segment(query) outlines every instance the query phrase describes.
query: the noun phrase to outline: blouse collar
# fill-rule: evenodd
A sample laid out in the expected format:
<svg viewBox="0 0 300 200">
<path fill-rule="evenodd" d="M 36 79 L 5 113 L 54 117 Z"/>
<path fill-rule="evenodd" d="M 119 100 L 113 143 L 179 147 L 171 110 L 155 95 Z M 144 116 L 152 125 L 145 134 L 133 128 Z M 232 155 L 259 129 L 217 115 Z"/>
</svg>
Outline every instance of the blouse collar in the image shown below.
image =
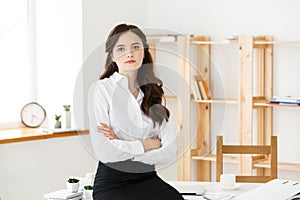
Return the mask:
<svg viewBox="0 0 300 200">
<path fill-rule="evenodd" d="M 120 81 L 124 81 L 124 85 L 122 82 L 121 85 L 122 87 L 128 90 L 128 92 L 130 92 L 128 88 L 128 78 L 126 76 L 122 75 L 117 72 L 114 72 L 110 77 L 111 80 L 115 83 L 119 83 Z M 144 96 L 144 94 L 142 90 L 140 88 L 139 93 L 137 97 L 137 100 L 138 102 L 142 100 Z"/>
<path fill-rule="evenodd" d="M 110 77 L 111 80 L 115 83 L 116 83 L 123 79 L 126 79 L 127 83 L 128 81 L 128 80 L 126 76 L 122 75 L 117 72 L 114 72 Z"/>
</svg>

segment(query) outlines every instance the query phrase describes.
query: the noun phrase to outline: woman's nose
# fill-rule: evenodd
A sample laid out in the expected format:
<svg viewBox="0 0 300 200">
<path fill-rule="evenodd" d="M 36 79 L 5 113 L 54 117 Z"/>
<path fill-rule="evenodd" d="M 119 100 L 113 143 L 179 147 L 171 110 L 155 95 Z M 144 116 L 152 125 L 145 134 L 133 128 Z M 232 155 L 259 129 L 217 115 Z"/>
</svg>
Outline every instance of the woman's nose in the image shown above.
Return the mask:
<svg viewBox="0 0 300 200">
<path fill-rule="evenodd" d="M 132 51 L 128 51 L 127 54 L 127 56 L 128 58 L 133 57 L 133 52 Z"/>
</svg>

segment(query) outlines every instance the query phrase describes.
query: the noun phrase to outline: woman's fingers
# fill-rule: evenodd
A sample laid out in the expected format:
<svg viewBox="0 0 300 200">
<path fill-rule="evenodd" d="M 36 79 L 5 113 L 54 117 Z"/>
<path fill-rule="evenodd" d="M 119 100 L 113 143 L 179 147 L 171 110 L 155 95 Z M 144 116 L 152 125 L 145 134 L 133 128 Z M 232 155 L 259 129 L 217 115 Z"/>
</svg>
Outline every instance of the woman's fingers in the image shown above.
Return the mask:
<svg viewBox="0 0 300 200">
<path fill-rule="evenodd" d="M 101 124 L 100 122 L 101 126 L 98 126 L 98 131 L 99 129 L 102 130 L 112 131 L 112 127 L 106 124 L 102 123 Z"/>
<path fill-rule="evenodd" d="M 102 131 L 100 132 L 105 131 L 111 131 L 112 129 L 111 128 L 107 128 L 102 126 L 98 126 L 98 131 Z"/>
<path fill-rule="evenodd" d="M 112 127 L 104 123 L 100 123 L 103 127 L 107 128 L 111 128 Z"/>
<path fill-rule="evenodd" d="M 112 131 L 109 129 L 101 127 L 100 128 L 99 126 L 98 131 L 106 134 L 110 134 Z"/>
<path fill-rule="evenodd" d="M 104 123 L 100 123 L 100 126 L 97 127 L 97 130 L 102 133 L 107 137 L 110 139 L 116 139 L 116 137 L 112 129 L 112 127 Z"/>
</svg>

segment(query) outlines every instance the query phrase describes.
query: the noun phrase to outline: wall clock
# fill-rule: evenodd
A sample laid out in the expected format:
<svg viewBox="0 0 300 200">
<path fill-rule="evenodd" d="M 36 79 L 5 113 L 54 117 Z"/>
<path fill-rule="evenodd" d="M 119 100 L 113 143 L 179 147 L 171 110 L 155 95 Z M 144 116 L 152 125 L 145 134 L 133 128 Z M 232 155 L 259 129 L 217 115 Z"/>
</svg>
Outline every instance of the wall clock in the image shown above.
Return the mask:
<svg viewBox="0 0 300 200">
<path fill-rule="evenodd" d="M 24 125 L 28 127 L 39 127 L 44 121 L 46 117 L 46 112 L 44 108 L 39 104 L 35 102 L 32 102 L 27 104 L 22 108 L 21 113 L 21 120 Z"/>
</svg>

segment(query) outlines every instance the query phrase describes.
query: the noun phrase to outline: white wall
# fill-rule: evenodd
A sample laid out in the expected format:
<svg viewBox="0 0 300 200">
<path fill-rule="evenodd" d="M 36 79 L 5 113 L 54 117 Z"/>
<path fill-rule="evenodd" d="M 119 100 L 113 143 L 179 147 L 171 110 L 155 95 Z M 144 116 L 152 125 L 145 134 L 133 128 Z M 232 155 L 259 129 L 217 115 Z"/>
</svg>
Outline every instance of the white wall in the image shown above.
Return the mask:
<svg viewBox="0 0 300 200">
<path fill-rule="evenodd" d="M 147 1 L 131 0 L 122 1 L 114 0 L 107 1 L 101 0 L 90 0 L 86 1 L 83 1 L 83 41 L 84 39 L 83 48 L 83 53 L 85 60 L 91 53 L 91 52 L 100 46 L 104 43 L 107 36 L 110 31 L 116 25 L 120 23 L 126 23 L 135 24 L 141 26 L 145 26 L 147 21 Z"/>
<path fill-rule="evenodd" d="M 150 0 L 148 6 L 148 27 L 162 28 L 173 30 L 179 33 L 210 36 L 212 40 L 223 40 L 226 36 L 235 35 L 270 35 L 274 36 L 274 40 L 296 40 L 300 41 L 300 25 L 297 20 L 300 16 L 299 10 L 300 6 L 300 2 L 296 0 L 280 1 L 282 0 L 251 1 L 229 0 L 225 1 L 215 0 L 188 0 L 184 1 L 180 0 Z M 300 46 L 275 45 L 274 50 L 274 95 L 284 96 L 288 95 L 300 97 L 300 88 L 299 84 L 294 84 L 298 79 L 298 75 L 300 72 L 299 61 Z M 300 116 L 300 110 L 275 108 L 273 134 L 278 135 L 279 145 L 279 161 L 284 162 L 295 162 L 300 163 L 300 154 L 298 142 L 300 138 L 299 132 L 300 126 L 297 122 Z M 225 91 L 226 98 L 237 98 L 238 69 L 237 50 L 231 46 L 212 46 L 212 61 L 213 69 L 215 74 L 211 74 L 213 90 L 220 86 L 213 83 L 217 81 L 224 85 Z M 216 134 L 221 133 L 225 135 L 225 142 L 237 142 L 238 136 L 237 111 L 237 107 L 233 105 L 225 105 L 224 119 L 216 117 L 212 126 L 213 140 Z M 286 178 L 300 179 L 300 173 L 295 173 L 284 171 L 279 171 L 279 177 Z M 216 110 L 215 116 L 219 114 Z"/>
<path fill-rule="evenodd" d="M 254 35 L 265 34 L 270 34 L 280 38 L 299 39 L 299 34 L 298 36 L 300 25 L 296 22 L 299 15 L 298 9 L 300 6 L 300 2 L 296 0 L 290 0 L 284 1 L 278 0 L 274 0 L 258 1 L 260 0 L 249 1 L 227 0 L 228 1 L 210 0 L 186 0 L 188 1 L 176 0 L 173 1 L 169 0 L 161 1 L 157 0 L 149 1 L 148 14 L 148 26 L 153 27 L 158 27 L 175 30 L 183 33 L 201 35 L 208 35 L 215 39 L 222 39 L 228 35 L 233 35 L 250 34 Z"/>
<path fill-rule="evenodd" d="M 50 139 L 46 139 L 24 142 L 5 144 L 0 144 L 0 156 L 1 160 L 0 169 L 0 198 L 3 200 L 18 200 L 22 199 L 39 200 L 43 199 L 44 194 L 60 189 L 66 188 L 66 179 L 70 176 L 75 176 L 84 177 L 87 172 L 95 172 L 96 168 L 97 162 L 88 152 L 85 147 L 81 142 L 82 137 L 87 137 L 85 136 L 71 136 L 69 137 L 56 138 Z"/>
</svg>

